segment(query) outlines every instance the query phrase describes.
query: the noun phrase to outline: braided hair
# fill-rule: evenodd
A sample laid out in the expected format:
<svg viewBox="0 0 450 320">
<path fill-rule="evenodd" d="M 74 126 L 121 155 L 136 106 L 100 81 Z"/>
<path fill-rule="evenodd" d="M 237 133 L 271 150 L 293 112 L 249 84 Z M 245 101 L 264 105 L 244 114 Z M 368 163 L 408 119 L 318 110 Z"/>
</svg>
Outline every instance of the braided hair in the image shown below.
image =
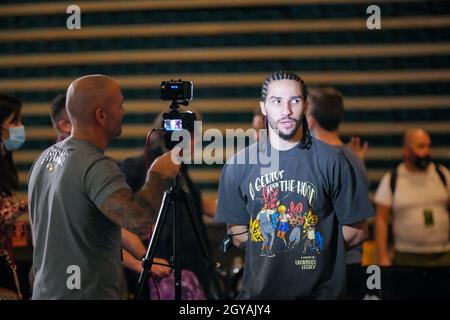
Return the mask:
<svg viewBox="0 0 450 320">
<path fill-rule="evenodd" d="M 268 90 L 269 85 L 274 81 L 285 80 L 293 80 L 299 82 L 303 101 L 307 101 L 307 87 L 303 80 L 297 74 L 287 71 L 276 71 L 268 76 L 264 81 L 262 86 L 261 93 L 261 102 L 265 102 L 267 98 Z M 311 135 L 305 115 L 303 115 L 302 120 L 302 125 L 303 135 L 302 139 L 298 145 L 299 149 L 310 149 L 312 142 Z M 268 127 L 267 118 L 265 118 L 265 124 L 266 130 Z"/>
</svg>

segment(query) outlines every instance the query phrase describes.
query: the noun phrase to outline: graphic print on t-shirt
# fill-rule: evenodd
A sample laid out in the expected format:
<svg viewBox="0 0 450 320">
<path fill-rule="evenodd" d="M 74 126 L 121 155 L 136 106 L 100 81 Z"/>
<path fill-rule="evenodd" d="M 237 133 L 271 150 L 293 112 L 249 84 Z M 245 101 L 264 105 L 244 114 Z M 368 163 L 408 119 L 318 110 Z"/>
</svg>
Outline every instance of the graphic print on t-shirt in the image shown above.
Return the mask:
<svg viewBox="0 0 450 320">
<path fill-rule="evenodd" d="M 64 164 L 65 161 L 69 154 L 73 151 L 72 147 L 65 146 L 61 147 L 55 145 L 48 150 L 42 159 L 40 164 L 43 165 L 46 163 L 46 168 L 48 172 L 52 172 L 55 168 L 60 167 Z"/>
<path fill-rule="evenodd" d="M 312 183 L 284 178 L 284 169 L 264 175 L 257 178 L 249 184 L 249 193 L 253 201 L 261 200 L 261 208 L 256 214 L 252 212 L 250 223 L 250 231 L 251 241 L 255 244 L 260 244 L 260 255 L 270 258 L 291 250 L 297 250 L 300 258 L 294 262 L 303 269 L 316 269 L 316 258 L 323 248 L 323 237 L 317 228 L 319 221 L 317 216 L 312 209 L 317 193 L 317 189 Z"/>
</svg>

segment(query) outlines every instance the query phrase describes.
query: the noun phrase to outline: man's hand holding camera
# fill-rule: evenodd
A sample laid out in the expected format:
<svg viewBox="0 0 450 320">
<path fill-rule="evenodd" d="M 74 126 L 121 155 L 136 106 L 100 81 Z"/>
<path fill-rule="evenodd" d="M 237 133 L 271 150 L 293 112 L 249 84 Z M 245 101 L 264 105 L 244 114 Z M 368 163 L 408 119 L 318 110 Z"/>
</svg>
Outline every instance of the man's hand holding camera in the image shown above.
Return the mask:
<svg viewBox="0 0 450 320">
<path fill-rule="evenodd" d="M 169 151 L 158 157 L 155 160 L 150 167 L 147 175 L 147 179 L 149 179 L 149 175 L 152 173 L 159 175 L 163 179 L 167 179 L 174 178 L 178 173 L 180 169 L 181 164 L 181 160 L 179 154 L 181 149 L 177 147 Z"/>
</svg>

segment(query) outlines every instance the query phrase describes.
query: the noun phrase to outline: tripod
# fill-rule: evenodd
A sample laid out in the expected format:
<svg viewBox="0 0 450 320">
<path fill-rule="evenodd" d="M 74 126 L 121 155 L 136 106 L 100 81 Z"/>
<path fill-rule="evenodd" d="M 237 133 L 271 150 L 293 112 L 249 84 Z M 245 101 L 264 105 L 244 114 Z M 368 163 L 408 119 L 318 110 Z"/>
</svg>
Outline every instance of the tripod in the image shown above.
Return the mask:
<svg viewBox="0 0 450 320">
<path fill-rule="evenodd" d="M 172 208 L 173 220 L 173 230 L 172 234 L 173 240 L 173 255 L 171 259 L 171 265 L 174 271 L 175 300 L 181 300 L 182 295 L 181 278 L 180 249 L 180 243 L 182 231 L 182 227 L 180 224 L 180 214 L 184 206 L 195 233 L 197 242 L 199 243 L 204 257 L 208 264 L 208 270 L 213 284 L 218 288 L 217 280 L 212 270 L 213 266 L 211 262 L 211 250 L 208 243 L 205 231 L 201 226 L 199 218 L 195 213 L 194 207 L 188 194 L 180 188 L 180 172 L 175 179 L 175 185 L 165 191 L 155 227 L 146 255 L 142 261 L 143 269 L 139 277 L 137 288 L 135 296 L 135 301 L 141 298 L 143 288 L 148 278 L 148 273 L 153 261 L 158 243 L 160 239 L 164 224 L 168 215 Z M 183 163 L 181 166 L 185 166 Z"/>
</svg>

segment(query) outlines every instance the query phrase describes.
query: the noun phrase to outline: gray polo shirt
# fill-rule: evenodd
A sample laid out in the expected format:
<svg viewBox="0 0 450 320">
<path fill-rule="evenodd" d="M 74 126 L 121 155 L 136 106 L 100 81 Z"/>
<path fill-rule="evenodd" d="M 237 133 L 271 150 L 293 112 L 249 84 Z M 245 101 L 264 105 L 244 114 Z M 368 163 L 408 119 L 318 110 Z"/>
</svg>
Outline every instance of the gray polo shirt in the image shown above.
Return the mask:
<svg viewBox="0 0 450 320">
<path fill-rule="evenodd" d="M 104 200 L 117 190 L 129 187 L 116 162 L 105 155 L 103 151 L 90 143 L 72 138 L 69 138 L 45 150 L 34 162 L 29 178 L 29 204 L 34 248 L 33 265 L 35 272 L 35 279 L 32 299 L 119 299 L 119 278 L 121 270 L 121 236 L 120 227 L 103 215 L 99 209 Z"/>
</svg>

